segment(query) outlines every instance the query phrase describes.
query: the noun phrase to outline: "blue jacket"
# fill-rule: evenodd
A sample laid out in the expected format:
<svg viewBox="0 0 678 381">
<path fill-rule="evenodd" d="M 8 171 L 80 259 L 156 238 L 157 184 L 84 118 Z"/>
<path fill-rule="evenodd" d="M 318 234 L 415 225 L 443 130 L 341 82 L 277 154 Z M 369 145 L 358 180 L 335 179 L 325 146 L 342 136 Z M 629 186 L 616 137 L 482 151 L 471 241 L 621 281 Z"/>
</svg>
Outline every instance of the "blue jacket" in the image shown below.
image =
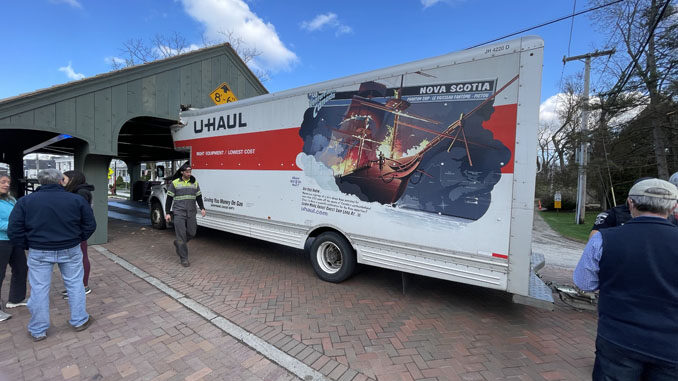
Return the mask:
<svg viewBox="0 0 678 381">
<path fill-rule="evenodd" d="M 8 240 L 7 231 L 9 219 L 9 216 L 14 206 L 15 202 L 14 200 L 8 200 L 0 200 L 0 240 Z"/>
<path fill-rule="evenodd" d="M 97 228 L 92 209 L 82 197 L 76 194 L 67 192 L 60 184 L 48 184 L 40 187 L 34 192 L 18 200 L 10 216 L 7 234 L 12 242 L 16 246 L 41 250 L 61 250 L 71 248 L 88 239 Z"/>
</svg>

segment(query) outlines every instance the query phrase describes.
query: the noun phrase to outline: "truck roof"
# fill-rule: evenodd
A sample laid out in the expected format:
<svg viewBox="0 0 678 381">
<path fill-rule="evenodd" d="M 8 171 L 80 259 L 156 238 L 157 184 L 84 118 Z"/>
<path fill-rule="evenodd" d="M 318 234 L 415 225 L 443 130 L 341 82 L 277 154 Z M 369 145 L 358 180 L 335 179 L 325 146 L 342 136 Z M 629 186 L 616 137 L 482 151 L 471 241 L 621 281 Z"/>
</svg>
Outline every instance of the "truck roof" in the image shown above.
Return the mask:
<svg viewBox="0 0 678 381">
<path fill-rule="evenodd" d="M 228 109 L 266 101 L 294 96 L 305 93 L 324 90 L 331 88 L 338 88 L 361 83 L 368 80 L 373 80 L 391 76 L 395 73 L 415 73 L 451 63 L 456 64 L 492 58 L 503 55 L 513 54 L 517 51 L 542 48 L 544 44 L 542 38 L 538 36 L 525 36 L 520 38 L 486 45 L 474 48 L 401 64 L 335 79 L 259 96 L 249 98 L 233 102 L 201 109 L 194 109 L 181 112 L 180 116 L 194 116 L 201 115 L 207 112 L 214 112 L 220 109 Z M 519 44 L 513 49 L 499 51 L 488 55 L 487 51 L 499 46 L 504 46 L 513 44 Z"/>
</svg>

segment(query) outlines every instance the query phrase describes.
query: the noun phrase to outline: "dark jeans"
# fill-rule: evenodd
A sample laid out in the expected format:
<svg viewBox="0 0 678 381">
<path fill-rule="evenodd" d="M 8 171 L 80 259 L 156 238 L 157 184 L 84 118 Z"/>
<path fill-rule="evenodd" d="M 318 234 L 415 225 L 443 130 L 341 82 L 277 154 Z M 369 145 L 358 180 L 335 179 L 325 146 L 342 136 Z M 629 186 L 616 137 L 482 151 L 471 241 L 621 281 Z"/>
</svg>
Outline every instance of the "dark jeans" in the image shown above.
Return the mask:
<svg viewBox="0 0 678 381">
<path fill-rule="evenodd" d="M 4 280 L 6 269 L 8 264 L 11 266 L 12 272 L 10 284 L 10 288 L 8 302 L 17 303 L 22 301 L 26 298 L 27 286 L 26 287 L 28 269 L 26 256 L 23 249 L 15 247 L 7 240 L 0 240 L 0 289 Z"/>
<path fill-rule="evenodd" d="M 673 381 L 678 380 L 678 363 L 672 363 L 634 352 L 616 345 L 598 336 L 596 340 L 596 357 L 592 377 L 593 381 L 636 381 L 640 380 L 655 381 Z"/>
<path fill-rule="evenodd" d="M 174 225 L 176 237 L 177 238 L 174 242 L 177 254 L 180 258 L 182 262 L 188 260 L 188 249 L 187 244 L 191 239 L 195 237 L 197 230 L 197 221 L 195 215 L 190 216 L 174 213 Z"/>
</svg>

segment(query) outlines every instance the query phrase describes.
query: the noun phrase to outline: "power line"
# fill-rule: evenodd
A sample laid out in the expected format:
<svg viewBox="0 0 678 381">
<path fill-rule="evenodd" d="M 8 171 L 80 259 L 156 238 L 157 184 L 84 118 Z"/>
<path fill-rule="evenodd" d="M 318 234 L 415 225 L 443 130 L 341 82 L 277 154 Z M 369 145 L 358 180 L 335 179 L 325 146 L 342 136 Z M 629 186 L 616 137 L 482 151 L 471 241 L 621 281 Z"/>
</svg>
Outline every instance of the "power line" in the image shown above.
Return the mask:
<svg viewBox="0 0 678 381">
<path fill-rule="evenodd" d="M 570 51 L 572 38 L 573 29 L 574 21 L 574 15 L 576 8 L 576 0 L 574 0 L 571 18 L 571 25 L 569 38 L 568 45 L 568 56 L 570 55 Z M 562 83 L 564 75 L 565 63 L 564 61 L 562 66 L 560 79 L 558 87 L 559 90 L 562 90 Z"/>
<path fill-rule="evenodd" d="M 564 20 L 568 18 L 576 16 L 600 9 L 601 9 L 621 2 L 625 0 L 617 0 L 609 3 L 594 7 L 575 13 L 565 16 L 540 24 L 527 28 L 521 30 L 501 37 L 497 38 L 478 44 L 472 46 L 465 49 L 470 49 L 484 45 L 504 39 L 510 37 L 545 26 Z"/>
<path fill-rule="evenodd" d="M 571 21 L 570 31 L 568 45 L 568 54 L 566 55 L 570 56 L 570 52 L 572 37 L 574 22 L 574 14 L 576 7 L 576 0 L 574 0 L 573 4 L 573 8 L 572 12 Z"/>
</svg>

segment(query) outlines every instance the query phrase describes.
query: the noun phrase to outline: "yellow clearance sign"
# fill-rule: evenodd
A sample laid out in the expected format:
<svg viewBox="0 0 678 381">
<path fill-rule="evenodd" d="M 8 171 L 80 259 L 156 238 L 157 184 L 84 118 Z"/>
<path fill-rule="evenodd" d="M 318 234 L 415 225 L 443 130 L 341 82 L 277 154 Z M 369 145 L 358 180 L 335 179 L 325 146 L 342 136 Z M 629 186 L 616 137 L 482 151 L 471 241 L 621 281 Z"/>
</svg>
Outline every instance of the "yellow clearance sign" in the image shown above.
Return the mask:
<svg viewBox="0 0 678 381">
<path fill-rule="evenodd" d="M 562 197 L 560 192 L 556 192 L 554 195 L 554 208 L 559 209 L 561 208 L 561 201 Z"/>
<path fill-rule="evenodd" d="M 210 93 L 210 97 L 216 105 L 237 101 L 237 98 L 231 90 L 227 83 L 225 82 L 218 86 L 214 91 Z"/>
</svg>

